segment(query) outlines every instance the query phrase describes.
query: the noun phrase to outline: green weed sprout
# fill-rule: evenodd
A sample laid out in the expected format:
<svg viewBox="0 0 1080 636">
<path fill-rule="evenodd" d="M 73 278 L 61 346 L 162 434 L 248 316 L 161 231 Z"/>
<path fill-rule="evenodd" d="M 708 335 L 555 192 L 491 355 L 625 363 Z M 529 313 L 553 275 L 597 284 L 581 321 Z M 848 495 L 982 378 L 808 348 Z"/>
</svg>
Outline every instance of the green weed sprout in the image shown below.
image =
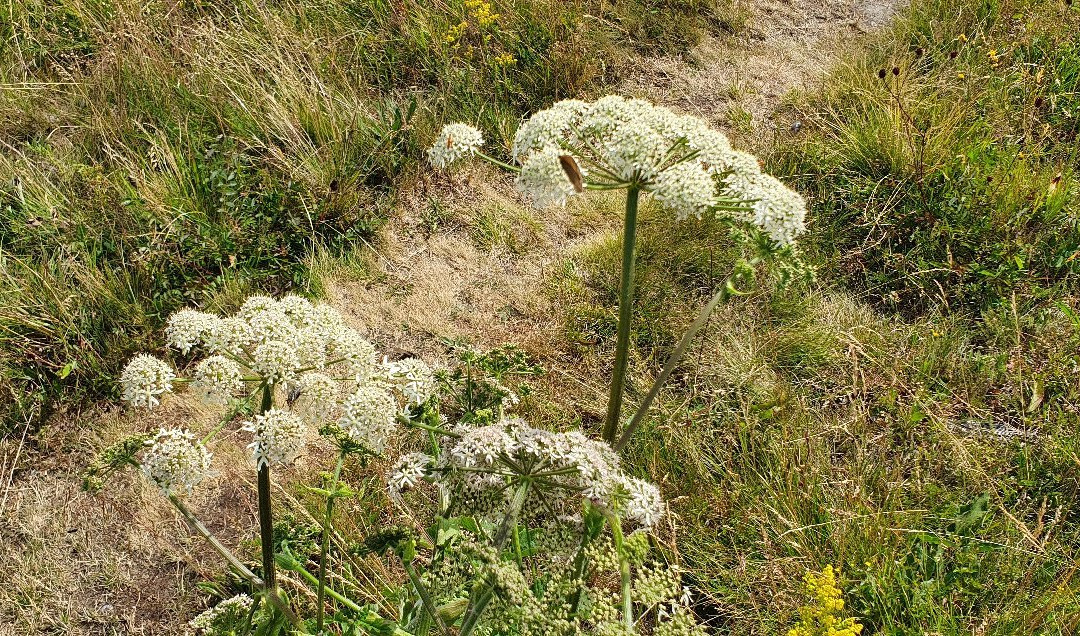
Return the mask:
<svg viewBox="0 0 1080 636">
<path fill-rule="evenodd" d="M 564 204 L 572 197 L 590 190 L 626 190 L 626 196 L 616 352 L 602 437 L 619 449 L 625 445 L 657 392 L 652 389 L 620 436 L 619 431 L 631 329 L 638 205 L 641 194 L 646 192 L 681 219 L 715 215 L 754 229 L 769 254 L 788 250 L 804 229 L 806 205 L 802 197 L 775 178 L 762 172 L 756 156 L 733 150 L 726 136 L 699 118 L 676 113 L 643 100 L 609 96 L 591 103 L 567 99 L 531 116 L 517 130 L 510 153 L 512 165 L 482 153 L 483 137 L 478 129 L 463 123 L 448 124 L 427 154 L 431 164 L 442 169 L 467 156 L 478 157 L 516 173 L 516 188 L 539 208 Z M 657 390 L 680 360 L 690 340 L 704 324 L 704 318 L 721 302 L 741 292 L 738 285 L 752 281 L 753 268 L 759 261 L 755 258 L 735 271 L 684 338 L 653 386 Z"/>
</svg>

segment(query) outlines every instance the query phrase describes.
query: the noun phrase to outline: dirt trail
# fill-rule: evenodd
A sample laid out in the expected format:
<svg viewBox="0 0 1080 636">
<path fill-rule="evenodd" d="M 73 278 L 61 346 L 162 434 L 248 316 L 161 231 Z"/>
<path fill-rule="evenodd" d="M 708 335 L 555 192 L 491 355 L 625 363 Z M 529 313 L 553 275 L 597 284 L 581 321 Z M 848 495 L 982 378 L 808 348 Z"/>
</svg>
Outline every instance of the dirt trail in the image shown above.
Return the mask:
<svg viewBox="0 0 1080 636">
<path fill-rule="evenodd" d="M 792 0 L 750 0 L 745 31 L 737 36 L 709 36 L 687 57 L 649 57 L 641 60 L 639 71 L 624 80 L 623 92 L 642 95 L 703 117 L 745 139 L 751 126 L 758 141 L 770 133 L 769 117 L 787 91 L 815 84 L 833 60 L 838 47 L 860 35 L 887 24 L 899 3 L 895 0 L 827 0 L 816 2 L 800 2 Z"/>
<path fill-rule="evenodd" d="M 377 274 L 352 283 L 342 280 L 330 286 L 330 296 L 384 345 L 432 355 L 440 338 L 461 338 L 481 347 L 512 341 L 524 344 L 544 339 L 543 330 L 557 327 L 543 305 L 541 287 L 552 267 L 561 266 L 576 249 L 614 235 L 620 219 L 590 216 L 584 206 L 529 216 L 515 199 L 503 175 L 486 172 L 469 174 L 454 183 L 450 194 L 418 192 L 401 216 L 393 221 L 375 255 Z M 821 77 L 841 44 L 887 23 L 899 2 L 895 0 L 819 0 L 820 6 L 789 0 L 754 0 L 748 10 L 746 33 L 739 36 L 708 36 L 686 57 L 645 57 L 623 81 L 619 92 L 649 99 L 707 119 L 753 149 L 760 150 L 773 131 L 769 117 L 788 91 L 810 85 Z M 506 220 L 528 236 L 523 250 L 479 245 L 475 239 L 484 206 L 498 214 L 517 209 L 519 216 Z M 430 233 L 422 221 L 433 198 L 464 213 L 452 218 L 449 226 Z"/>
<path fill-rule="evenodd" d="M 324 277 L 327 294 L 386 351 L 411 351 L 435 359 L 446 355 L 441 339 L 461 339 L 481 347 L 514 342 L 536 351 L 556 353 L 561 321 L 542 292 L 553 268 L 569 266 L 579 248 L 616 237 L 620 218 L 583 205 L 541 214 L 525 211 L 501 174 L 477 171 L 454 177 L 454 183 L 420 184 L 361 268 L 332 268 Z M 0 578 L 0 634 L 158 634 L 171 633 L 195 596 L 199 571 L 214 571 L 216 561 L 147 487 L 96 499 L 79 491 L 76 473 L 100 442 L 85 431 L 111 440 L 132 426 L 131 416 L 110 413 L 89 423 L 52 431 L 37 441 L 38 451 L 28 458 L 17 439 L 1 445 Z M 816 81 L 841 42 L 886 23 L 896 3 L 888 0 L 819 0 L 821 6 L 805 8 L 808 3 L 755 0 L 744 36 L 707 38 L 687 59 L 659 57 L 645 59 L 621 86 L 622 92 L 646 97 L 707 118 L 739 138 L 752 141 L 770 133 L 769 115 L 787 91 Z M 201 498 L 237 513 L 217 521 L 218 529 L 232 539 L 250 535 L 250 514 L 235 488 L 223 485 Z M 582 402 L 602 403 L 601 369 L 590 375 L 577 368 L 578 389 Z M 196 416 L 179 405 L 158 413 L 145 426 L 167 424 L 169 419 Z M 35 468 L 7 481 L 14 462 Z M 561 364 L 547 360 L 557 374 Z"/>
</svg>

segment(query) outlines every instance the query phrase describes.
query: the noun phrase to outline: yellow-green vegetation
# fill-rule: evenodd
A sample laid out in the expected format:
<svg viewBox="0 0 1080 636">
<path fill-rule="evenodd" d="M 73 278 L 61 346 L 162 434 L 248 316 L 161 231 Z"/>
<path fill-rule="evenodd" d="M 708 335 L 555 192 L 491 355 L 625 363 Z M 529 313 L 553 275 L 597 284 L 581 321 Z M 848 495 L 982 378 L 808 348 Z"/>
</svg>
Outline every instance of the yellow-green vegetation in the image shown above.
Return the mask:
<svg viewBox="0 0 1080 636">
<path fill-rule="evenodd" d="M 658 483 L 673 513 L 654 543 L 693 589 L 692 610 L 703 625 L 727 634 L 1075 634 L 1080 627 L 1080 99 L 1080 6 L 1069 0 L 913 0 L 888 27 L 849 49 L 819 90 L 787 99 L 769 167 L 808 196 L 811 232 L 800 244 L 818 272 L 814 283 L 776 290 L 769 280 L 721 309 L 678 368 L 622 457 L 627 470 Z M 495 149 L 504 148 L 520 117 L 561 98 L 596 95 L 638 54 L 685 50 L 704 32 L 740 23 L 737 3 L 678 0 L 328 1 L 144 3 L 125 0 L 34 0 L 0 4 L 0 401 L 1 433 L 19 421 L 42 426 L 93 398 L 115 399 L 118 366 L 135 351 L 162 349 L 154 334 L 174 308 L 189 305 L 228 311 L 252 291 L 321 293 L 308 268 L 313 251 L 325 272 L 362 268 L 375 281 L 378 260 L 366 247 L 409 190 L 430 191 L 421 153 L 442 123 L 459 119 L 479 126 Z M 520 409 L 539 424 L 600 429 L 604 395 L 583 392 L 607 373 L 615 339 L 621 243 L 610 237 L 584 245 L 543 273 L 558 340 L 534 357 L 462 357 L 468 371 L 495 376 L 487 391 L 501 395 L 504 366 L 529 379 Z M 685 326 L 730 272 L 737 251 L 723 225 L 710 221 L 677 223 L 647 200 L 642 205 L 627 404 L 640 400 Z M 483 250 L 542 250 L 541 222 L 500 202 L 475 204 L 466 236 Z M 280 516 L 276 530 L 299 554 L 318 553 L 316 522 Z M 344 522 L 373 528 L 389 501 L 363 472 L 364 497 Z M 457 223 L 431 195 L 429 235 Z M 470 392 L 457 409 L 482 420 L 492 408 Z M 620 214 L 601 206 L 580 214 L 599 225 Z M 362 586 L 380 591 L 397 572 L 380 572 Z M 305 491 L 298 496 L 316 512 L 322 501 Z M 229 580 L 206 586 L 227 598 Z M 539 380 L 534 365 L 558 367 Z"/>
<path fill-rule="evenodd" d="M 722 15 L 717 3 L 682 0 L 635 0 L 587 2 L 510 1 L 388 2 L 137 2 L 129 0 L 28 0 L 0 5 L 0 343 L 0 418 L 8 424 L 46 421 L 62 397 L 112 395 L 117 362 L 148 343 L 144 335 L 177 307 L 194 302 L 225 307 L 250 290 L 280 291 L 308 284 L 303 261 L 315 247 L 337 252 L 370 235 L 386 217 L 397 193 L 417 179 L 421 150 L 435 126 L 451 118 L 478 123 L 501 145 L 520 117 L 561 97 L 581 94 L 616 76 L 641 34 L 662 35 L 675 47 L 693 44 L 701 17 Z"/>
</svg>

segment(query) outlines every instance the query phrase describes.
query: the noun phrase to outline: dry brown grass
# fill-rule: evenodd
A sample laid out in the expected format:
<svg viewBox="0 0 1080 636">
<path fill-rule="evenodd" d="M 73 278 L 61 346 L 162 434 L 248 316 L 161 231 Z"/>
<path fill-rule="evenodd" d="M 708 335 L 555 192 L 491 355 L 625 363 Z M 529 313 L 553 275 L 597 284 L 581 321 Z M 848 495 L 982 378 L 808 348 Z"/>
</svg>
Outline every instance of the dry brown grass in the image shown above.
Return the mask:
<svg viewBox="0 0 1080 636">
<path fill-rule="evenodd" d="M 523 347 L 549 370 L 533 408 L 553 415 L 554 422 L 595 422 L 602 413 L 606 355 L 565 346 L 563 298 L 574 291 L 550 289 L 559 269 L 574 266 L 583 252 L 617 238 L 622 214 L 617 202 L 592 199 L 556 211 L 533 212 L 512 192 L 507 178 L 489 169 L 475 168 L 456 175 L 419 181 L 379 238 L 345 261 L 314 256 L 316 277 L 328 300 L 339 307 L 387 353 L 412 352 L 435 362 L 448 362 L 447 339 L 483 348 L 510 342 Z M 58 421 L 24 448 L 17 435 L 0 445 L 4 504 L 0 519 L 0 634 L 166 634 L 201 609 L 196 582 L 220 575 L 220 561 L 151 488 L 130 475 L 99 496 L 81 492 L 77 475 L 96 451 L 128 433 L 178 422 L 206 422 L 207 412 L 177 398 L 147 417 L 111 410 L 86 414 L 77 421 Z M 706 39 L 690 61 L 651 57 L 623 86 L 624 92 L 643 95 L 731 127 L 733 107 L 750 110 L 754 126 L 733 134 L 761 145 L 761 123 L 787 91 L 802 85 L 825 65 L 838 35 L 875 24 L 859 12 L 853 20 L 850 1 L 838 1 L 817 9 L 777 2 L 754 5 L 750 41 Z M 216 511 L 206 522 L 228 545 L 241 546 L 254 534 L 254 499 L 240 443 L 220 476 L 195 498 L 193 509 Z M 718 331 L 709 343 L 710 370 L 727 385 L 752 380 L 758 390 L 768 390 L 770 377 L 753 375 L 754 347 L 763 346 L 738 329 Z M 312 476 L 325 457 L 317 456 L 283 481 Z M 892 3 L 877 1 L 858 5 L 875 12 Z M 731 316 L 720 314 L 715 324 L 731 324 Z"/>
</svg>

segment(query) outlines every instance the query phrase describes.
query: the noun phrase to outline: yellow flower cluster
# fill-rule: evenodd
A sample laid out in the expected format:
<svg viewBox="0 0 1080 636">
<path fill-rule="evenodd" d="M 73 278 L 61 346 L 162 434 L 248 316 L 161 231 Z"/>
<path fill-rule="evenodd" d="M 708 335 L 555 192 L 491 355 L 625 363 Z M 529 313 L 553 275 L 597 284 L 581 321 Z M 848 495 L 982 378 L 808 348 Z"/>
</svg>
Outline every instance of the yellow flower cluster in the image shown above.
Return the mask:
<svg viewBox="0 0 1080 636">
<path fill-rule="evenodd" d="M 479 27 L 482 28 L 489 26 L 497 21 L 499 17 L 498 13 L 493 12 L 491 4 L 485 0 L 464 0 L 465 8 L 469 11 Z"/>
<path fill-rule="evenodd" d="M 467 22 L 463 21 L 458 24 L 450 27 L 448 30 L 445 38 L 448 43 L 452 44 L 456 42 L 461 38 L 468 26 Z"/>
<path fill-rule="evenodd" d="M 836 584 L 837 574 L 829 564 L 819 573 L 807 572 L 804 577 L 804 588 L 811 602 L 800 609 L 800 616 L 795 628 L 789 630 L 787 636 L 859 636 L 864 627 L 854 618 L 840 618 L 839 614 L 844 610 L 844 603 L 842 593 Z"/>
</svg>

